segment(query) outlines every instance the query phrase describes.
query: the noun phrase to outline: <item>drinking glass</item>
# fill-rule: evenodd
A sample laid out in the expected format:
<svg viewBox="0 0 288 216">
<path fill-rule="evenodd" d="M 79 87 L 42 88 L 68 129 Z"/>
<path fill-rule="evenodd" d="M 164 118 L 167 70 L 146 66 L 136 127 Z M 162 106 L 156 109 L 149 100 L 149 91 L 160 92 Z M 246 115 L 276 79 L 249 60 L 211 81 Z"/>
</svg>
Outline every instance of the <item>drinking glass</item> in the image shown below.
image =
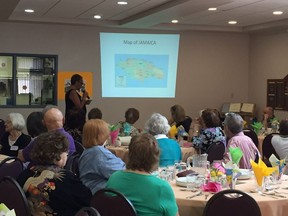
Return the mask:
<svg viewBox="0 0 288 216">
<path fill-rule="evenodd" d="M 197 178 L 197 175 L 196 175 L 192 173 L 193 174 L 188 174 L 186 177 L 187 189 L 190 190 L 195 190 L 195 189 L 197 186 L 196 182 Z"/>
</svg>

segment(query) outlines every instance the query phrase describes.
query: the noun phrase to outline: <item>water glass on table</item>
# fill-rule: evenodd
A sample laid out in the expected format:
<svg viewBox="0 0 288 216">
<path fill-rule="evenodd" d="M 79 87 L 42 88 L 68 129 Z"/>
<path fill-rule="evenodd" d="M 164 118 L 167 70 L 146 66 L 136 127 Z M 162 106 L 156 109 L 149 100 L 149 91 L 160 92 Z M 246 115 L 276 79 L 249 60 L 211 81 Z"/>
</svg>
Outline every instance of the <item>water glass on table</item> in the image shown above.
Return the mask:
<svg viewBox="0 0 288 216">
<path fill-rule="evenodd" d="M 196 189 L 198 188 L 196 187 L 200 188 L 199 187 L 197 183 L 197 175 L 196 175 L 192 173 L 193 174 L 189 174 L 186 176 L 187 190 L 191 190 L 192 191 Z"/>
</svg>

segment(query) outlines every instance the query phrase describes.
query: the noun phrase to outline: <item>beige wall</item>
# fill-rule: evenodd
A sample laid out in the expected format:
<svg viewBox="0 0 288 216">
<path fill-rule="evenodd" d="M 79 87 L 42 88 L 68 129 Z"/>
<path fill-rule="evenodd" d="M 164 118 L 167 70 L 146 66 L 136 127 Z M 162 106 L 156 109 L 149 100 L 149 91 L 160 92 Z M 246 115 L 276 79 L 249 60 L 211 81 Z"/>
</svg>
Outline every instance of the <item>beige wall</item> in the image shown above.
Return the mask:
<svg viewBox="0 0 288 216">
<path fill-rule="evenodd" d="M 258 98 L 252 94 L 259 94 L 259 91 L 249 95 L 249 56 L 250 39 L 249 35 L 230 33 L 192 32 L 180 33 L 180 42 L 177 79 L 176 98 L 170 99 L 145 99 L 101 98 L 101 89 L 99 41 L 99 32 L 102 31 L 110 32 L 115 31 L 119 32 L 119 29 L 102 29 L 94 27 L 77 26 L 55 25 L 20 24 L 0 23 L 1 34 L 0 35 L 0 42 L 1 52 L 18 53 L 49 54 L 57 54 L 59 58 L 58 71 L 92 71 L 94 74 L 93 101 L 87 110 L 95 106 L 99 107 L 103 112 L 104 119 L 108 122 L 113 123 L 124 119 L 124 112 L 129 107 L 134 107 L 140 109 L 140 119 L 135 126 L 142 128 L 147 118 L 154 112 L 159 112 L 169 117 L 169 108 L 176 103 L 183 105 L 189 115 L 193 118 L 197 116 L 199 110 L 207 107 L 216 108 L 220 108 L 224 102 L 251 102 L 257 98 L 257 106 L 263 104 L 263 98 Z M 25 117 L 34 109 L 9 109 L 1 108 L 0 118 L 5 118 L 6 114 L 10 112 L 19 112 L 24 113 Z M 64 101 L 59 101 L 59 105 L 62 111 L 65 111 Z M 259 90 L 264 91 L 265 87 L 263 82 Z M 257 46 L 257 38 L 253 38 L 254 46 Z M 261 69 L 251 67 L 253 71 L 262 71 Z M 140 31 L 147 33 L 158 33 L 155 31 Z M 158 32 L 161 33 L 178 33 L 176 32 Z M 123 32 L 136 32 L 130 30 L 128 31 L 123 30 Z M 259 64 L 256 58 L 255 64 Z M 259 56 L 262 52 L 259 50 Z M 260 42 L 258 46 L 262 46 Z"/>
<path fill-rule="evenodd" d="M 266 101 L 267 79 L 281 79 L 285 77 L 288 73 L 288 33 L 276 33 L 278 34 L 254 35 L 251 36 L 250 44 L 250 48 L 249 89 L 249 100 L 257 104 L 257 109 L 258 117 L 260 120 L 261 116 L 262 108 L 266 106 Z M 275 111 L 276 117 L 280 119 L 288 118 L 288 115 L 286 111 Z"/>
</svg>

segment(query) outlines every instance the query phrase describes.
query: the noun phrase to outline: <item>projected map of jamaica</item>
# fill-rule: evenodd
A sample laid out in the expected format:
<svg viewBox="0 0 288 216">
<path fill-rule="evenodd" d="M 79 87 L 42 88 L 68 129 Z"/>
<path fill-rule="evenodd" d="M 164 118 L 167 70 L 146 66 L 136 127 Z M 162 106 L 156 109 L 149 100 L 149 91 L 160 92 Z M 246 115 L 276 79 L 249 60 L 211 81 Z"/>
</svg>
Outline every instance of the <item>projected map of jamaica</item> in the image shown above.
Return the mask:
<svg viewBox="0 0 288 216">
<path fill-rule="evenodd" d="M 119 88 L 123 87 L 127 88 L 128 87 L 134 87 L 132 88 L 138 87 L 145 88 L 145 87 L 149 88 L 153 87 L 162 88 L 167 88 L 167 80 L 168 62 L 169 58 L 168 55 L 139 55 L 115 54 L 115 87 Z"/>
</svg>

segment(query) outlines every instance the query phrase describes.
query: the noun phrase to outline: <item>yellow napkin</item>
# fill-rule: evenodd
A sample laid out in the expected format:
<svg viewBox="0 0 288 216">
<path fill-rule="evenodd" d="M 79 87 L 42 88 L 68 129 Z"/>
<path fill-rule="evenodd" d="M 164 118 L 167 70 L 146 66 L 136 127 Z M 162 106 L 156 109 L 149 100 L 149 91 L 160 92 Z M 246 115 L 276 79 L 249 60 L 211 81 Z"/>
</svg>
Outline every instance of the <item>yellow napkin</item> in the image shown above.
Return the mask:
<svg viewBox="0 0 288 216">
<path fill-rule="evenodd" d="M 172 125 L 168 134 L 169 137 L 171 138 L 175 138 L 176 134 L 177 136 L 178 130 L 176 127 L 176 125 L 173 125 L 173 127 Z"/>
<path fill-rule="evenodd" d="M 265 163 L 260 159 L 259 159 L 258 163 L 259 164 L 255 163 L 251 158 L 250 161 L 252 168 L 254 172 L 254 173 L 258 186 L 262 186 L 264 176 L 268 176 L 273 173 L 276 169 L 275 167 L 267 167 Z"/>
</svg>

